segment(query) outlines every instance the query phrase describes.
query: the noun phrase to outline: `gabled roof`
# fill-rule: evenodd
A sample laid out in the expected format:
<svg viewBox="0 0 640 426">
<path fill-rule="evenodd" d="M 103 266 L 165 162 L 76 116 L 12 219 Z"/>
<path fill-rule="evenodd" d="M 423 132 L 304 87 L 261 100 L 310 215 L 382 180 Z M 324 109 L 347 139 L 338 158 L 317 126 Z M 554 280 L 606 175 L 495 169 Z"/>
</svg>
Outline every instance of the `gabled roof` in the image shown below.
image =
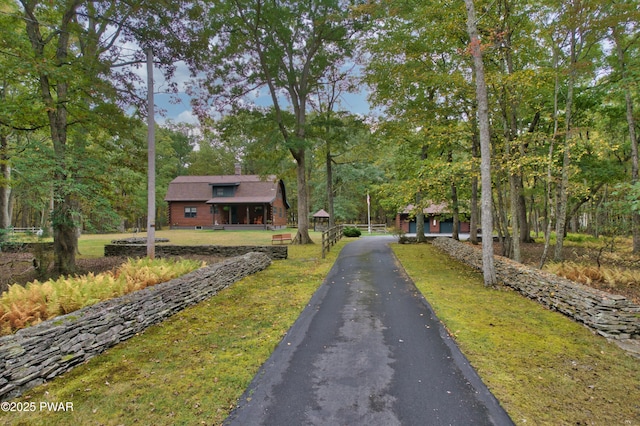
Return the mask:
<svg viewBox="0 0 640 426">
<path fill-rule="evenodd" d="M 314 218 L 330 218 L 330 215 L 324 209 L 320 209 L 319 211 L 314 214 L 313 215 Z"/>
<path fill-rule="evenodd" d="M 246 203 L 270 203 L 276 198 L 278 185 L 283 185 L 283 197 L 284 195 L 284 185 L 274 176 L 267 176 L 264 181 L 259 175 L 221 175 L 219 176 L 180 176 L 174 179 L 169 185 L 165 201 L 197 201 L 211 203 L 223 203 L 227 204 Z M 217 186 L 237 186 L 235 197 L 213 197 L 212 187 Z"/>
<path fill-rule="evenodd" d="M 447 203 L 434 204 L 432 203 L 427 207 L 423 209 L 423 213 L 426 214 L 436 215 L 450 212 Z M 409 205 L 401 212 L 407 214 L 411 213 L 415 213 L 416 206 L 412 205 Z"/>
</svg>

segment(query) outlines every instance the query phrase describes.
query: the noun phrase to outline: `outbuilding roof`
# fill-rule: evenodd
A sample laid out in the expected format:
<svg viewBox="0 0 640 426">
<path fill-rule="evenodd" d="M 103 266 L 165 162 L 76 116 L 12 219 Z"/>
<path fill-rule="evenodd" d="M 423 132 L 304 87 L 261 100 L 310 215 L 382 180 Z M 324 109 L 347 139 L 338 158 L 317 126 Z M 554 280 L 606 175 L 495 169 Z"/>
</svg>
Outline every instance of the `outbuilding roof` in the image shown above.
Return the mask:
<svg viewBox="0 0 640 426">
<path fill-rule="evenodd" d="M 314 214 L 313 215 L 314 218 L 329 218 L 330 216 L 324 209 L 320 209 L 319 211 Z"/>
<path fill-rule="evenodd" d="M 450 212 L 448 205 L 446 203 L 432 204 L 422 210 L 424 214 L 436 215 Z M 412 205 L 409 205 L 401 212 L 406 214 L 415 213 L 416 206 Z"/>
</svg>

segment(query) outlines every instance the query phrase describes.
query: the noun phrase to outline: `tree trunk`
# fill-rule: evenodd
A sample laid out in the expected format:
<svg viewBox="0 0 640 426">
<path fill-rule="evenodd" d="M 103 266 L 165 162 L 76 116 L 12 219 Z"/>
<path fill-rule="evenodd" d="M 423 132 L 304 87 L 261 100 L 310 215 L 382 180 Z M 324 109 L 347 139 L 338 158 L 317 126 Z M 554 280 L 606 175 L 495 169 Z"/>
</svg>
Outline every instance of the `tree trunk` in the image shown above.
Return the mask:
<svg viewBox="0 0 640 426">
<path fill-rule="evenodd" d="M 520 249 L 520 224 L 521 218 L 520 209 L 520 189 L 519 182 L 521 171 L 520 162 L 523 156 L 518 157 L 518 153 L 523 154 L 523 149 L 515 150 L 516 140 L 518 136 L 517 115 L 517 105 L 514 94 L 513 84 L 505 84 L 505 97 L 504 101 L 505 117 L 507 121 L 506 132 L 506 143 L 508 159 L 512 163 L 508 170 L 509 182 L 509 198 L 512 232 L 511 230 L 510 249 L 509 255 L 514 261 L 519 262 L 521 258 Z M 507 73 L 510 76 L 514 74 L 514 68 L 511 50 L 510 5 L 508 1 L 504 1 L 504 20 L 506 24 L 504 31 L 504 39 L 505 47 L 504 51 Z"/>
<path fill-rule="evenodd" d="M 534 210 L 531 210 L 528 217 L 527 212 L 527 203 L 525 197 L 523 193 L 523 178 L 521 173 L 518 178 L 519 178 L 519 192 L 520 190 L 518 205 L 518 210 L 520 217 L 520 243 L 532 243 L 533 239 L 531 236 L 531 212 Z"/>
<path fill-rule="evenodd" d="M 558 202 L 556 210 L 557 214 L 556 227 L 556 244 L 554 252 L 554 260 L 558 262 L 563 261 L 563 256 L 562 252 L 567 218 L 567 203 L 568 203 L 570 155 L 572 132 L 572 122 L 573 95 L 576 76 L 576 64 L 577 60 L 576 49 L 576 31 L 574 28 L 570 35 L 570 63 L 565 116 L 565 134 L 563 150 L 563 160 L 561 178 L 561 182 L 558 191 Z"/>
<path fill-rule="evenodd" d="M 471 187 L 471 196 L 470 229 L 470 242 L 476 246 L 478 243 L 478 214 L 479 216 L 478 207 L 478 179 L 474 170 L 472 170 Z M 479 144 L 475 127 L 474 129 L 474 133 L 472 137 L 472 154 L 473 158 L 479 158 Z"/>
<path fill-rule="evenodd" d="M 293 243 L 298 244 L 311 244 L 312 242 L 309 233 L 309 214 L 306 178 L 306 153 L 304 148 L 301 148 L 293 151 L 296 162 L 297 185 L 298 191 L 298 198 L 297 202 L 298 212 L 298 231 Z"/>
<path fill-rule="evenodd" d="M 9 148 L 9 139 L 7 134 L 4 131 L 0 133 L 0 230 L 8 228 L 11 224 L 11 213 L 10 209 L 11 191 L 11 170 Z M 0 88 L 0 99 L 5 100 L 5 87 L 7 86 L 6 81 Z M 0 240 L 1 238 L 3 234 L 0 234 Z"/>
<path fill-rule="evenodd" d="M 420 243 L 426 242 L 424 217 L 424 210 L 422 206 L 422 192 L 419 191 L 416 195 L 416 203 L 418 208 L 418 212 L 416 214 L 416 241 Z M 422 146 L 420 155 L 420 159 L 423 161 L 427 159 L 427 146 Z"/>
<path fill-rule="evenodd" d="M 54 220 L 54 267 L 57 274 L 66 275 L 76 272 L 76 256 L 78 244 L 78 240 L 74 218 L 74 213 L 72 207 L 73 203 L 68 195 L 63 201 L 55 202 L 54 212 L 53 216 Z"/>
<path fill-rule="evenodd" d="M 535 227 L 537 236 L 538 226 L 537 221 L 532 221 L 532 216 L 534 212 L 534 200 L 533 195 L 530 200 L 531 206 L 528 217 L 527 214 L 527 202 L 523 193 L 524 183 L 524 173 L 520 169 L 519 178 L 520 197 L 519 202 L 520 224 L 520 242 L 525 243 L 532 243 L 535 241 L 531 234 L 532 223 Z M 540 121 L 541 114 L 538 110 L 535 114 L 528 130 L 529 133 L 534 133 Z M 520 151 L 521 157 L 524 157 L 526 149 L 525 145 L 521 141 L 520 146 Z"/>
<path fill-rule="evenodd" d="M 478 101 L 478 119 L 480 134 L 481 158 L 481 176 L 482 242 L 483 274 L 485 286 L 493 286 L 497 283 L 493 254 L 493 225 L 491 192 L 492 194 L 491 163 L 490 136 L 488 106 L 488 100 L 480 42 L 476 25 L 476 18 L 473 0 L 464 0 L 467 12 L 467 28 L 470 39 L 470 48 L 474 63 L 477 103 Z"/>
<path fill-rule="evenodd" d="M 497 200 L 495 204 L 496 212 L 495 228 L 497 229 L 499 239 L 502 244 L 502 256 L 509 257 L 512 255 L 512 239 L 508 227 L 508 214 L 505 200 L 507 194 L 505 194 L 506 190 L 503 191 L 501 180 L 502 179 L 498 178 L 496 180 L 495 189 Z"/>
<path fill-rule="evenodd" d="M 554 49 L 553 56 L 553 64 L 556 75 L 554 85 L 554 110 L 553 114 L 554 122 L 554 128 L 553 135 L 549 143 L 545 201 L 545 205 L 546 209 L 545 214 L 546 219 L 544 235 L 545 237 L 545 242 L 539 265 L 539 268 L 542 269 L 546 261 L 550 245 L 550 241 L 552 225 L 553 211 L 552 195 L 553 179 L 553 160 L 555 145 L 555 141 L 558 134 L 559 123 L 558 120 L 558 106 L 559 84 L 558 70 L 559 54 L 557 49 Z"/>
<path fill-rule="evenodd" d="M 334 210 L 333 183 L 332 170 L 332 159 L 330 147 L 330 144 L 327 140 L 326 168 L 327 178 L 326 186 L 327 194 L 327 198 L 329 218 L 329 228 L 335 227 Z"/>
<path fill-rule="evenodd" d="M 52 220 L 54 239 L 54 267 L 57 273 L 65 275 L 72 274 L 76 271 L 75 257 L 77 250 L 77 239 L 75 219 L 76 211 L 72 195 L 73 189 L 73 183 L 67 165 L 67 135 L 68 115 L 66 106 L 68 100 L 69 82 L 63 78 L 53 82 L 45 68 L 39 75 L 40 94 L 47 113 L 51 139 L 53 144 L 56 166 L 56 170 L 54 174 L 54 206 Z M 65 11 L 58 32 L 55 60 L 59 67 L 64 68 L 68 60 L 68 54 L 71 37 L 70 26 L 75 20 L 76 10 L 80 7 L 81 1 L 75 0 L 68 3 Z M 40 26 L 34 14 L 35 4 L 23 4 L 25 8 L 25 24 L 35 57 L 44 61 L 46 56 L 44 47 L 46 43 L 40 32 Z"/>
<path fill-rule="evenodd" d="M 631 182 L 633 186 L 639 182 L 639 165 L 638 142 L 635 132 L 635 121 L 633 109 L 633 103 L 630 86 L 628 82 L 628 72 L 626 67 L 624 54 L 617 28 L 612 28 L 613 32 L 613 37 L 616 47 L 617 57 L 623 82 L 626 108 L 626 117 L 628 125 L 631 150 L 632 163 L 631 174 Z M 632 218 L 633 253 L 640 253 L 640 211 L 632 211 Z"/>
<path fill-rule="evenodd" d="M 510 190 L 510 203 L 512 227 L 511 236 L 511 249 L 510 258 L 517 262 L 521 262 L 520 241 L 520 213 L 518 208 L 518 204 L 520 197 L 519 187 L 516 181 L 520 176 L 515 174 L 510 174 L 509 178 Z"/>
<path fill-rule="evenodd" d="M 8 137 L 4 134 L 0 134 L 0 229 L 7 229 L 11 224 L 10 199 L 11 201 L 11 185 L 10 181 L 11 177 L 11 167 L 9 162 L 8 147 Z"/>
<path fill-rule="evenodd" d="M 418 213 L 416 213 L 416 241 L 420 243 L 426 242 L 425 232 L 425 216 L 423 212 L 421 206 Z"/>
<path fill-rule="evenodd" d="M 453 224 L 452 237 L 455 241 L 460 239 L 459 234 L 460 223 L 459 216 L 459 204 L 456 184 L 452 182 L 451 187 L 452 210 L 453 218 Z"/>
<path fill-rule="evenodd" d="M 422 243 L 426 242 L 425 229 L 425 219 L 424 210 L 422 206 L 422 193 L 418 192 L 416 195 L 416 204 L 417 208 L 416 217 L 416 240 L 418 243 Z"/>
</svg>

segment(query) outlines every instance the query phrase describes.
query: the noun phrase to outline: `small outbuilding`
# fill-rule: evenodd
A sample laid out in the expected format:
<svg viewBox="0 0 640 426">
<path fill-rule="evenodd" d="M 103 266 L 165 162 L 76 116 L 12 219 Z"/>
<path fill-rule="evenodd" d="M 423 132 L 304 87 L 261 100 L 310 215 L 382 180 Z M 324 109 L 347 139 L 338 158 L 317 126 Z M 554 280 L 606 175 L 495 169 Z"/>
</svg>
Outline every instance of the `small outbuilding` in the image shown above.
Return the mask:
<svg viewBox="0 0 640 426">
<path fill-rule="evenodd" d="M 324 209 L 321 209 L 313 215 L 313 221 L 314 225 L 313 227 L 314 231 L 323 231 L 328 229 L 330 216 Z"/>
<path fill-rule="evenodd" d="M 453 220 L 450 209 L 446 203 L 435 204 L 433 203 L 423 209 L 425 228 L 423 232 L 433 234 L 451 234 L 453 231 Z M 407 233 L 416 233 L 415 205 L 408 205 L 404 210 L 398 213 L 396 217 L 396 227 Z M 470 224 L 468 221 L 461 221 L 459 232 L 469 232 Z"/>
</svg>

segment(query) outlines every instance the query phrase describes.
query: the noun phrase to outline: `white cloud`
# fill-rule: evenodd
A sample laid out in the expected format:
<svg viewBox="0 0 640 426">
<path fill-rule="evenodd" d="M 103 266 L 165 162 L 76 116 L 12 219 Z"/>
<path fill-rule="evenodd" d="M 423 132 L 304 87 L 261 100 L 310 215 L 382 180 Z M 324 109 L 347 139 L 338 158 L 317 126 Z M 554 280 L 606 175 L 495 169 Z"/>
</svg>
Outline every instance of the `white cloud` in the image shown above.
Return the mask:
<svg viewBox="0 0 640 426">
<path fill-rule="evenodd" d="M 176 122 L 182 122 L 192 124 L 198 124 L 198 120 L 191 110 L 186 110 L 188 111 L 184 111 L 178 115 L 175 119 Z"/>
</svg>

